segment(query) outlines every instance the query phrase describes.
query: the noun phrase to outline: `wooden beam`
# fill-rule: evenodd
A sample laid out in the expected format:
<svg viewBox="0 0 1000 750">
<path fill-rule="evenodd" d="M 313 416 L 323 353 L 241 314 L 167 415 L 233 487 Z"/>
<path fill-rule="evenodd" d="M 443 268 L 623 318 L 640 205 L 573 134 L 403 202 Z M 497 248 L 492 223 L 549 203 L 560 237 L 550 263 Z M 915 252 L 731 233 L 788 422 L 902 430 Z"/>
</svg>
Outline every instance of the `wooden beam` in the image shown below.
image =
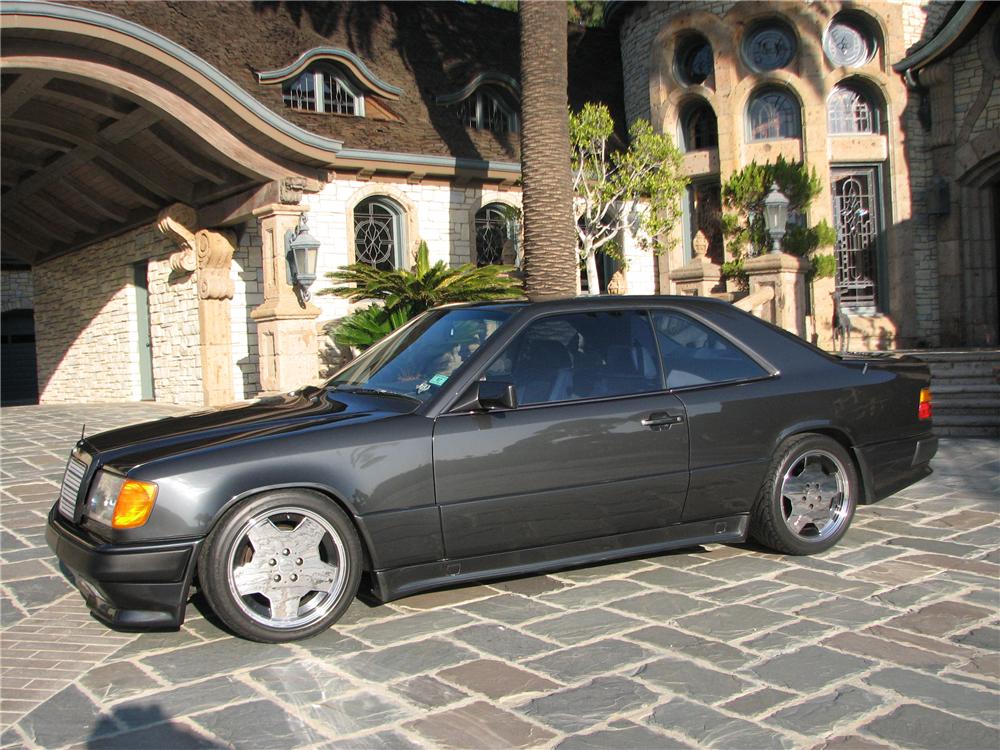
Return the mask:
<svg viewBox="0 0 1000 750">
<path fill-rule="evenodd" d="M 91 217 L 86 217 L 77 212 L 46 193 L 37 193 L 32 203 L 41 202 L 47 206 L 46 213 L 56 216 L 58 221 L 70 224 L 91 235 L 98 230 L 100 223 Z"/>
<path fill-rule="evenodd" d="M 20 74 L 14 82 L 8 86 L 0 98 L 0 107 L 3 111 L 5 116 L 12 116 L 26 103 L 36 96 L 39 91 L 51 78 L 51 74 L 38 71 L 27 71 Z"/>
<path fill-rule="evenodd" d="M 93 191 L 86 189 L 76 181 L 64 178 L 60 183 L 61 187 L 72 193 L 76 198 L 94 212 L 103 216 L 107 219 L 118 222 L 126 221 L 128 214 L 127 209 L 112 203 L 95 200 L 91 195 Z"/>
<path fill-rule="evenodd" d="M 2 161 L 21 166 L 34 171 L 39 171 L 45 167 L 46 161 L 35 154 L 31 154 L 23 152 L 15 152 L 8 150 L 2 154 Z"/>
<path fill-rule="evenodd" d="M 128 176 L 124 175 L 114 168 L 108 165 L 92 162 L 88 168 L 104 174 L 117 183 L 121 189 L 128 193 L 136 202 L 148 208 L 159 209 L 162 205 L 162 201 L 157 200 L 139 186 L 134 183 Z"/>
<path fill-rule="evenodd" d="M 71 151 L 75 148 L 75 144 L 67 143 L 60 140 L 49 137 L 44 137 L 37 134 L 23 134 L 11 132 L 6 128 L 1 136 L 5 146 L 10 144 L 31 147 L 41 146 L 50 149 L 54 151 L 66 153 Z"/>
<path fill-rule="evenodd" d="M 39 93 L 38 98 L 47 101 L 54 102 L 59 106 L 64 106 L 80 108 L 117 120 L 129 114 L 134 109 L 126 110 L 117 109 L 101 101 L 99 97 L 92 93 L 89 87 L 80 87 L 73 92 L 45 88 Z"/>
<path fill-rule="evenodd" d="M 4 222 L 14 220 L 19 222 L 21 227 L 29 232 L 28 236 L 39 233 L 43 234 L 60 243 L 69 244 L 73 242 L 75 234 L 57 225 L 47 217 L 42 216 L 26 206 L 20 206 L 14 216 L 5 211 Z"/>
<path fill-rule="evenodd" d="M 179 162 L 185 170 L 192 172 L 217 185 L 225 184 L 228 179 L 205 166 L 211 161 L 203 155 L 197 155 L 187 149 L 172 138 L 165 137 L 159 134 L 155 128 L 150 128 L 142 133 L 141 138 L 151 141 L 158 147 L 167 152 L 170 157 Z"/>
<path fill-rule="evenodd" d="M 22 230 L 12 224 L 5 218 L 2 229 L 3 238 L 3 254 L 9 254 L 33 264 L 36 259 L 45 255 L 49 250 L 50 246 L 41 244 L 37 240 L 33 241 L 24 236 Z"/>
</svg>

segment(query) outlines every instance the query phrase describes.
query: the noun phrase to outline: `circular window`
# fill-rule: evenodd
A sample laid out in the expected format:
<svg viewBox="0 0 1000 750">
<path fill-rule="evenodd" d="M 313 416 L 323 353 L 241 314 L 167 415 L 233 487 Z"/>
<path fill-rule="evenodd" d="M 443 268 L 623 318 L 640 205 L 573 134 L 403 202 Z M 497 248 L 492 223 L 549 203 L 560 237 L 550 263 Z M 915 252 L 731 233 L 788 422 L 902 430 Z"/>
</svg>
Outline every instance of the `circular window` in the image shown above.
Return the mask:
<svg viewBox="0 0 1000 750">
<path fill-rule="evenodd" d="M 699 35 L 687 37 L 678 47 L 675 63 L 675 69 L 678 79 L 686 85 L 696 85 L 704 83 L 714 72 L 714 66 L 713 55 L 711 46 L 705 38 Z"/>
<path fill-rule="evenodd" d="M 756 71 L 769 71 L 779 69 L 788 65 L 794 57 L 796 49 L 796 40 L 793 32 L 782 24 L 775 22 L 769 22 L 752 28 L 745 38 L 743 45 L 743 54 L 748 64 Z"/>
<path fill-rule="evenodd" d="M 872 58 L 876 46 L 868 25 L 860 18 L 852 14 L 848 15 L 841 14 L 835 17 L 825 33 L 823 43 L 825 53 L 832 64 L 839 67 L 858 67 L 864 65 Z"/>
</svg>

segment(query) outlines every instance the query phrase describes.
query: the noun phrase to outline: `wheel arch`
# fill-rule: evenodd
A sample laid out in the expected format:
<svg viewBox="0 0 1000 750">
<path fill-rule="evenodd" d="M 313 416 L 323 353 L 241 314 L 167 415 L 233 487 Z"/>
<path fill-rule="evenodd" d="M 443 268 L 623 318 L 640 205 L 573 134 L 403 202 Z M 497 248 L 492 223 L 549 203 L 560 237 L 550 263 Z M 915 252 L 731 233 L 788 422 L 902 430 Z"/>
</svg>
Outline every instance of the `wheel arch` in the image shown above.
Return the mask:
<svg viewBox="0 0 1000 750">
<path fill-rule="evenodd" d="M 302 482 L 291 482 L 264 486 L 245 490 L 235 495 L 217 510 L 210 524 L 206 527 L 205 538 L 211 535 L 223 518 L 240 505 L 270 492 L 282 490 L 293 490 L 306 491 L 322 496 L 337 506 L 347 517 L 357 533 L 363 555 L 362 572 L 370 572 L 373 566 L 370 550 L 372 543 L 368 530 L 360 516 L 356 515 L 347 502 L 329 487 L 318 483 Z M 200 555 L 193 568 L 192 579 L 196 578 Z"/>
<path fill-rule="evenodd" d="M 775 442 L 772 454 L 789 438 L 805 434 L 817 434 L 830 438 L 836 442 L 845 450 L 852 461 L 860 483 L 859 504 L 867 504 L 873 501 L 870 468 L 852 436 L 846 428 L 826 422 L 815 422 L 798 424 L 783 431 Z"/>
</svg>

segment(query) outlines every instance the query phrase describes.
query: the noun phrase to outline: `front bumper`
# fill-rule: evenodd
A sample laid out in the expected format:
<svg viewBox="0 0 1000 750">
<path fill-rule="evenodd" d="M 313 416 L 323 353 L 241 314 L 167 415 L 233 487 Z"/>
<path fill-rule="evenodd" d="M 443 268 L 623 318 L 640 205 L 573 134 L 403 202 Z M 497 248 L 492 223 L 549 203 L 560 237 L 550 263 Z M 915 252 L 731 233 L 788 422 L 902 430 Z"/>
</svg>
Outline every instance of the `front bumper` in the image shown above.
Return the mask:
<svg viewBox="0 0 1000 750">
<path fill-rule="evenodd" d="M 179 628 L 183 621 L 188 592 L 201 540 L 135 545 L 115 545 L 104 542 L 73 525 L 59 514 L 54 506 L 49 515 L 46 531 L 47 543 L 74 578 L 77 586 L 94 615 L 111 626 L 130 629 Z"/>
</svg>

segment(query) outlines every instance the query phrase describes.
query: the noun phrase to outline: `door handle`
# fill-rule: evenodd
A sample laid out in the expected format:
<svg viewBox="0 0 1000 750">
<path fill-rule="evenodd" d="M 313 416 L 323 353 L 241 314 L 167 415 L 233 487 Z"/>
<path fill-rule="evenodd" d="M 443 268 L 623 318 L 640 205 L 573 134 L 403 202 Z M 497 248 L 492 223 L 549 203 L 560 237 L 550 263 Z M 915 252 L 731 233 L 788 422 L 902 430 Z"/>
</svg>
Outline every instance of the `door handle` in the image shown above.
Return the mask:
<svg viewBox="0 0 1000 750">
<path fill-rule="evenodd" d="M 665 427 L 669 428 L 672 425 L 684 422 L 684 417 L 680 415 L 676 415 L 660 412 L 649 414 L 647 418 L 641 420 L 641 425 L 653 428 Z"/>
</svg>

